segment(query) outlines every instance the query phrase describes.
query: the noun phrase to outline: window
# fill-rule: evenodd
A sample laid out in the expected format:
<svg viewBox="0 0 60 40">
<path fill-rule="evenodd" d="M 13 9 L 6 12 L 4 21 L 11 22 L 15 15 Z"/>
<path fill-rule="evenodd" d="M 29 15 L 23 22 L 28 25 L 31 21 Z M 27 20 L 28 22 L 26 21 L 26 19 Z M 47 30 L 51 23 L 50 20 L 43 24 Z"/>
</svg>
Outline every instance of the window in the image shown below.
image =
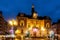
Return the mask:
<svg viewBox="0 0 60 40">
<path fill-rule="evenodd" d="M 48 24 L 47 22 L 46 27 L 49 28 L 49 23 Z"/>
<path fill-rule="evenodd" d="M 24 26 L 24 21 L 20 21 L 20 26 Z"/>
</svg>

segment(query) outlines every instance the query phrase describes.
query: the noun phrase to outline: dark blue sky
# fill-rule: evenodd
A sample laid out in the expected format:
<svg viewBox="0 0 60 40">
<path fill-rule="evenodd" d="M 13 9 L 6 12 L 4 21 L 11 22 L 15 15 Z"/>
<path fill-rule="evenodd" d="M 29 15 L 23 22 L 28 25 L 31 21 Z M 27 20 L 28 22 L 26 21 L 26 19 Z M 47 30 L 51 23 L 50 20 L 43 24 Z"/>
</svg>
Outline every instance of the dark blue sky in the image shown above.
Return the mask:
<svg viewBox="0 0 60 40">
<path fill-rule="evenodd" d="M 0 0 L 0 10 L 4 11 L 3 12 L 3 15 L 6 20 L 9 19 L 16 18 L 16 16 L 18 13 L 19 12 L 23 12 L 27 14 L 31 14 L 31 7 L 33 3 L 35 5 L 35 9 L 38 13 L 39 16 L 50 16 L 51 17 L 53 21 L 58 21 L 56 20 L 60 18 L 60 0 Z"/>
</svg>

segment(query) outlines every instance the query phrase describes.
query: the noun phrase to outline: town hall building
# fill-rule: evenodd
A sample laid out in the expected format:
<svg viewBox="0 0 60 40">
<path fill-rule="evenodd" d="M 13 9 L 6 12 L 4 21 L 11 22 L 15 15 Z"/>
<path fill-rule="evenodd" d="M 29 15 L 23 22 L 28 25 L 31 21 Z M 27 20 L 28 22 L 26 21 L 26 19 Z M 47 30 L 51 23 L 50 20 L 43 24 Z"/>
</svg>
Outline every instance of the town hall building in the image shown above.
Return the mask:
<svg viewBox="0 0 60 40">
<path fill-rule="evenodd" d="M 21 31 L 18 33 L 22 34 L 20 33 L 27 35 L 25 34 L 29 32 L 31 37 L 32 36 L 39 36 L 37 37 L 42 36 L 47 36 L 48 34 L 49 29 L 51 26 L 51 18 L 47 16 L 41 17 L 43 16 L 38 16 L 38 13 L 35 11 L 34 6 L 33 4 L 32 6 L 32 10 L 31 15 L 28 15 L 24 13 L 18 13 L 18 16 L 17 14 L 16 19 L 18 23 L 17 30 L 15 31 L 19 30 Z"/>
</svg>

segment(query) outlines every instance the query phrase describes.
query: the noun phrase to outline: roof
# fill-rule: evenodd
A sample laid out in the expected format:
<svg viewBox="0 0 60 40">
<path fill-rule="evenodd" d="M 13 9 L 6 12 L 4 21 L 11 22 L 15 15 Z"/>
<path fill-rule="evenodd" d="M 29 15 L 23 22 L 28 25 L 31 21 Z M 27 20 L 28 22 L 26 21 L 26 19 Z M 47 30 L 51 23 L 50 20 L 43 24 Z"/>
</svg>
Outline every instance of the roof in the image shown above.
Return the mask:
<svg viewBox="0 0 60 40">
<path fill-rule="evenodd" d="M 18 15 L 16 16 L 21 17 L 26 17 L 31 19 L 35 19 L 31 16 L 33 15 L 27 15 L 24 13 L 18 13 Z M 45 19 L 50 20 L 51 20 L 51 18 L 47 16 L 41 17 L 43 16 L 38 16 L 37 19 L 42 20 L 42 19 L 47 20 Z"/>
<path fill-rule="evenodd" d="M 48 16 L 44 16 L 43 18 L 49 20 L 50 20 L 52 19 Z"/>
</svg>

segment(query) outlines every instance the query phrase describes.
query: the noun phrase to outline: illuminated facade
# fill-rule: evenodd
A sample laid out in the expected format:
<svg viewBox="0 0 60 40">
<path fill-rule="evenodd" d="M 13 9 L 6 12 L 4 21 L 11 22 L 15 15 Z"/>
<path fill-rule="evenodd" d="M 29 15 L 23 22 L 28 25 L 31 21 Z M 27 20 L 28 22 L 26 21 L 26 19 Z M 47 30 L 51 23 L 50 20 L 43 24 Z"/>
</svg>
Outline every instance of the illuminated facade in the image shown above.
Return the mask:
<svg viewBox="0 0 60 40">
<path fill-rule="evenodd" d="M 19 34 L 20 32 L 25 33 L 29 31 L 31 36 L 35 36 L 33 35 L 38 36 L 47 36 L 47 34 L 49 30 L 48 30 L 51 26 L 51 21 L 50 17 L 46 16 L 42 17 L 37 15 L 39 14 L 34 10 L 34 5 L 32 5 L 32 14 L 31 15 L 27 15 L 24 13 L 18 13 L 17 18 L 16 17 L 18 24 L 17 30 L 18 28 L 20 30 Z"/>
</svg>

